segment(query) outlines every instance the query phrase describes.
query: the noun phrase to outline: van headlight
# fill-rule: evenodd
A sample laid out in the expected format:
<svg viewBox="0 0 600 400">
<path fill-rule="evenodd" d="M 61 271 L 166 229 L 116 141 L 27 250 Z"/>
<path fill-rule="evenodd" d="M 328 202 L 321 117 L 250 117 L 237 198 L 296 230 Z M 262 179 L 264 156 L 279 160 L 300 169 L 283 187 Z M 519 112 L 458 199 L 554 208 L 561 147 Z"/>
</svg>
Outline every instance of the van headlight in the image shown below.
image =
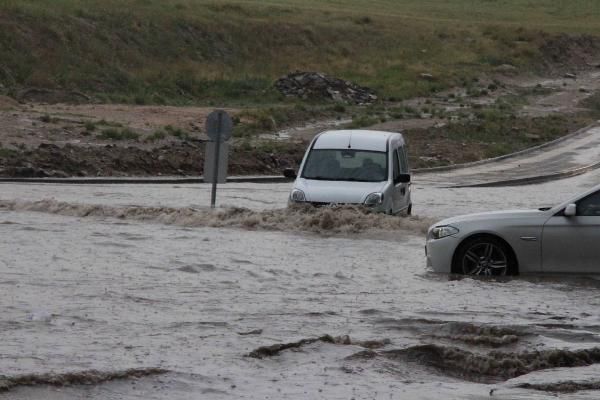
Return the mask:
<svg viewBox="0 0 600 400">
<path fill-rule="evenodd" d="M 383 193 L 379 192 L 375 192 L 377 193 L 372 193 L 367 196 L 364 202 L 365 205 L 369 206 L 373 206 L 380 205 L 383 203 L 384 197 Z"/>
<path fill-rule="evenodd" d="M 290 200 L 294 202 L 304 202 L 307 200 L 303 191 L 298 189 L 293 189 L 291 192 L 290 196 Z"/>
<path fill-rule="evenodd" d="M 446 225 L 442 226 L 437 226 L 433 228 L 430 232 L 432 238 L 435 239 L 439 239 L 459 233 L 459 229 L 449 225 Z"/>
</svg>

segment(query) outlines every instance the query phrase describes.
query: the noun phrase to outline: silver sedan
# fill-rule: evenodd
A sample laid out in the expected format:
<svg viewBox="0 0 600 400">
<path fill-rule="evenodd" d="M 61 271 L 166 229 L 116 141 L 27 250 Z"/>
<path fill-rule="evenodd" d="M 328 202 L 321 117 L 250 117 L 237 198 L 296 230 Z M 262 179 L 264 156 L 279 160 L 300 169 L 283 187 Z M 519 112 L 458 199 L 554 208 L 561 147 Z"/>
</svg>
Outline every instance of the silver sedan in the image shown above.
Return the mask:
<svg viewBox="0 0 600 400">
<path fill-rule="evenodd" d="M 600 184 L 590 190 L 554 207 L 543 208 L 536 210 L 491 212 L 453 217 L 439 222 L 429 228 L 426 243 L 427 265 L 438 272 L 474 275 L 511 275 L 531 273 L 576 273 L 581 274 L 600 273 Z"/>
</svg>

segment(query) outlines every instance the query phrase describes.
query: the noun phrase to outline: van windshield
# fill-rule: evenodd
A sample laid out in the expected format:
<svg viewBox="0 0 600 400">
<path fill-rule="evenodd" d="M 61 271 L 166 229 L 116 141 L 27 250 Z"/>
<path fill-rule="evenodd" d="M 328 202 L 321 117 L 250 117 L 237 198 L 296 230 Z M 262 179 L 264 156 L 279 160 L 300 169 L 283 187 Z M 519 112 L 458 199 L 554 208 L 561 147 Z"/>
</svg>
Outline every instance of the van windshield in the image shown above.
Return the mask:
<svg viewBox="0 0 600 400">
<path fill-rule="evenodd" d="M 387 153 L 383 152 L 348 149 L 312 149 L 309 154 L 301 176 L 307 179 L 344 181 L 380 182 L 388 179 L 388 166 Z"/>
</svg>

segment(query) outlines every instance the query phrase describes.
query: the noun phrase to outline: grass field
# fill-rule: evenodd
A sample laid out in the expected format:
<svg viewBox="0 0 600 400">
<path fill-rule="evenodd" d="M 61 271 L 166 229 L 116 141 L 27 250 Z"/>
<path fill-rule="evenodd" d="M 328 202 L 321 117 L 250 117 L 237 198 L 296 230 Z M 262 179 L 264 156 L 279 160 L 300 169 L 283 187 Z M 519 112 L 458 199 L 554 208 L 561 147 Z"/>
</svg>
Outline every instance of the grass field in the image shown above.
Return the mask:
<svg viewBox="0 0 600 400">
<path fill-rule="evenodd" d="M 430 93 L 463 82 L 503 64 L 512 64 L 523 72 L 535 72 L 544 67 L 540 46 L 553 36 L 561 33 L 600 35 L 600 2 L 593 0 L 268 0 L 211 1 L 190 0 L 1 0 L 0 10 L 0 92 L 14 95 L 19 89 L 29 87 L 73 89 L 91 95 L 98 101 L 165 104 L 249 105 L 278 103 L 283 100 L 271 87 L 273 80 L 285 73 L 296 70 L 318 70 L 371 86 L 384 98 L 400 99 Z M 418 78 L 421 73 L 431 73 L 436 79 L 431 81 Z"/>
</svg>

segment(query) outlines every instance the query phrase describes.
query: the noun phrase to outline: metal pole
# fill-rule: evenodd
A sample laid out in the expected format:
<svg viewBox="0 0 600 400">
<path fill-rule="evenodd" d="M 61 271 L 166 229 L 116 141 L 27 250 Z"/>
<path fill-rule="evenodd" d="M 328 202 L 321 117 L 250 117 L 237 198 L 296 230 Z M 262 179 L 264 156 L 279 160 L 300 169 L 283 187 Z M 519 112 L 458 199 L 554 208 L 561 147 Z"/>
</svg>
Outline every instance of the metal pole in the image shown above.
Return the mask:
<svg viewBox="0 0 600 400">
<path fill-rule="evenodd" d="M 213 178 L 211 196 L 211 208 L 215 208 L 216 199 L 216 195 L 218 176 L 218 172 L 220 151 L 222 119 L 222 115 L 220 112 L 218 116 L 217 132 L 217 136 L 215 142 L 215 153 L 213 173 Z"/>
</svg>

